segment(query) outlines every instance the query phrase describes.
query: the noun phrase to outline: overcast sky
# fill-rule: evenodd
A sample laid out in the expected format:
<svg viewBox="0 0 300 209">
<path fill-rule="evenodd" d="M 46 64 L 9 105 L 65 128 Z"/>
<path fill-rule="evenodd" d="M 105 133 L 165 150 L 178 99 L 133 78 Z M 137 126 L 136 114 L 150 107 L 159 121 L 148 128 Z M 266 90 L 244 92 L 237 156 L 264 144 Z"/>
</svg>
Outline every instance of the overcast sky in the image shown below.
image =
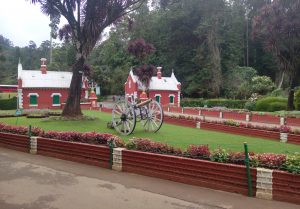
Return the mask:
<svg viewBox="0 0 300 209">
<path fill-rule="evenodd" d="M 27 46 L 30 40 L 32 40 L 39 46 L 43 40 L 50 40 L 50 29 L 49 25 L 50 21 L 49 17 L 41 13 L 39 5 L 32 5 L 29 1 L 23 0 L 2 0 L 0 10 L 0 34 L 9 39 L 13 42 L 14 46 L 18 46 L 22 47 Z M 65 24 L 66 20 L 61 19 L 61 25 Z"/>
</svg>

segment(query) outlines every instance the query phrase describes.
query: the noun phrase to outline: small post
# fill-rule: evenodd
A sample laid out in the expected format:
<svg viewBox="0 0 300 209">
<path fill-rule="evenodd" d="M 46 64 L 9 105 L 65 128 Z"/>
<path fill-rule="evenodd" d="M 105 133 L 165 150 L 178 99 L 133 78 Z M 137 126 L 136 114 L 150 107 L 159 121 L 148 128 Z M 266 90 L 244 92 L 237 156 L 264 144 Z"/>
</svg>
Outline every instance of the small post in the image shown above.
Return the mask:
<svg viewBox="0 0 300 209">
<path fill-rule="evenodd" d="M 248 150 L 248 146 L 246 142 L 244 142 L 245 158 L 246 169 L 247 177 L 248 192 L 248 196 L 250 197 L 254 196 L 252 194 L 252 181 L 250 171 L 250 164 Z"/>
<path fill-rule="evenodd" d="M 28 137 L 30 138 L 32 135 L 32 127 L 33 126 L 29 125 L 28 132 Z"/>
<path fill-rule="evenodd" d="M 109 144 L 110 156 L 109 161 L 110 169 L 112 169 L 113 163 L 113 141 L 111 140 L 110 139 Z"/>
</svg>

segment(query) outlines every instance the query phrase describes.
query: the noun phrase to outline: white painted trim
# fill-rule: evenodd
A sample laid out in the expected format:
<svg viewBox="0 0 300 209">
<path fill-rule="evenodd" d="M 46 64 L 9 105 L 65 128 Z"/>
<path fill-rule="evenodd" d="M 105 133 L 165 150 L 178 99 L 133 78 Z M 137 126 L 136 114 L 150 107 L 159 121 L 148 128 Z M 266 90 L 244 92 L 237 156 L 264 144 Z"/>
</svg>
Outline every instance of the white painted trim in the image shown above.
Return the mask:
<svg viewBox="0 0 300 209">
<path fill-rule="evenodd" d="M 30 107 L 37 107 L 39 105 L 37 104 L 29 104 Z"/>
<path fill-rule="evenodd" d="M 61 106 L 61 104 L 52 104 L 52 106 Z"/>
<path fill-rule="evenodd" d="M 30 93 L 26 96 L 28 97 L 32 96 L 36 96 L 39 97 L 39 94 L 37 93 Z"/>
<path fill-rule="evenodd" d="M 58 95 L 58 96 L 62 97 L 61 93 L 53 93 L 52 92 L 51 97 Z"/>
<path fill-rule="evenodd" d="M 175 94 L 169 94 L 169 96 L 167 97 L 169 97 L 173 96 L 175 99 Z"/>
<path fill-rule="evenodd" d="M 155 94 L 155 98 L 157 96 L 162 97 L 161 94 Z"/>
</svg>

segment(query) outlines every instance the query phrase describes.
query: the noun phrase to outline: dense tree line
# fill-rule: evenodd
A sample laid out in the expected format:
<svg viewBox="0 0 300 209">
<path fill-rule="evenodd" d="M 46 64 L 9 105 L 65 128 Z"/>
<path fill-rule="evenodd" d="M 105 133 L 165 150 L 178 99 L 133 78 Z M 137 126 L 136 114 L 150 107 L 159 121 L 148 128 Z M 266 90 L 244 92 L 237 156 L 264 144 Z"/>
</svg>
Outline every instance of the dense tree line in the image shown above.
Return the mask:
<svg viewBox="0 0 300 209">
<path fill-rule="evenodd" d="M 123 94 L 125 82 L 130 69 L 138 65 L 133 56 L 129 54 L 127 49 L 129 42 L 139 38 L 145 39 L 148 43 L 152 43 L 157 50 L 147 58 L 147 63 L 163 67 L 163 75 L 170 75 L 173 68 L 178 80 L 182 82 L 183 95 L 187 97 L 201 97 L 210 98 L 215 97 L 248 98 L 252 92 L 248 90 L 253 78 L 258 75 L 270 77 L 277 87 L 288 88 L 293 88 L 299 84 L 297 80 L 291 79 L 297 75 L 295 71 L 286 69 L 289 63 L 282 62 L 266 44 L 268 31 L 262 29 L 275 22 L 259 22 L 258 17 L 264 18 L 263 12 L 274 2 L 269 0 L 154 0 L 144 4 L 136 11 L 119 20 L 111 29 L 107 39 L 98 43 L 88 58 L 88 62 L 92 67 L 94 72 L 92 76 L 95 81 L 101 85 L 101 93 L 106 94 Z M 13 47 L 11 42 L 2 37 L 1 41 L 0 55 L 7 58 L 0 60 L 0 77 L 6 70 L 11 76 L 15 75 L 18 58 L 20 56 L 25 69 L 38 68 L 39 58 L 43 56 L 49 56 L 49 42 L 45 41 L 38 47 L 31 41 L 28 46 L 23 48 Z M 68 70 L 75 61 L 75 50 L 68 42 L 59 45 L 55 45 L 53 51 L 53 62 L 48 68 L 58 70 Z M 294 60 L 299 60 L 299 37 L 297 32 L 293 40 L 297 47 L 293 48 Z M 300 22 L 299 15 L 295 12 L 293 16 L 295 22 Z M 1 83 L 13 82 L 12 77 L 3 81 L 1 76 Z M 299 70 L 299 61 L 294 61 L 293 66 Z M 290 2 L 290 7 L 298 1 L 284 1 L 278 0 L 278 2 Z M 290 56 L 286 52 L 282 51 L 283 55 Z M 279 33 L 285 33 L 282 31 L 275 31 Z M 297 6 L 294 11 L 299 11 Z M 289 40 L 287 35 L 284 39 Z M 266 33 L 259 33 L 260 30 Z"/>
</svg>

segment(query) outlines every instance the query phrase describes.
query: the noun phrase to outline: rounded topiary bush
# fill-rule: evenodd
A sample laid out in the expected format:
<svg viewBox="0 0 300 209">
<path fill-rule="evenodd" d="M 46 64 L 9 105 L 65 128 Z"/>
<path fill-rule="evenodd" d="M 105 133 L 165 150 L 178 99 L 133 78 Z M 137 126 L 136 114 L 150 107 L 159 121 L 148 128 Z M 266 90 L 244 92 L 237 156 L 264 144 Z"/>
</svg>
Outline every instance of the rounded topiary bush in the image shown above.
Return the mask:
<svg viewBox="0 0 300 209">
<path fill-rule="evenodd" d="M 287 98 L 279 97 L 265 97 L 257 101 L 256 105 L 256 109 L 254 110 L 259 111 L 273 112 L 276 111 L 285 110 L 287 106 Z"/>
</svg>

